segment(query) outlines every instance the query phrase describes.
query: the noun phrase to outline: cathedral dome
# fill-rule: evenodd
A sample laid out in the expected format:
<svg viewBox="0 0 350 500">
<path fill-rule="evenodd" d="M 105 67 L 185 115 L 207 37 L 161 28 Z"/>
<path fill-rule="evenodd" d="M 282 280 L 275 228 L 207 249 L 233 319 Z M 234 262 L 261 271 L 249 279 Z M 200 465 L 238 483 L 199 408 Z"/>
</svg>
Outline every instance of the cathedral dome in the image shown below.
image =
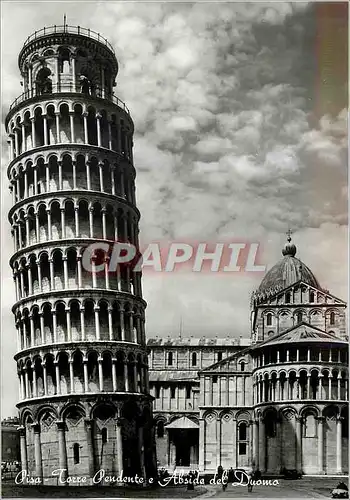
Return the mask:
<svg viewBox="0 0 350 500">
<path fill-rule="evenodd" d="M 295 257 L 297 251 L 296 247 L 291 241 L 290 235 L 288 235 L 287 243 L 285 245 L 282 251 L 283 258 L 269 270 L 263 279 L 258 289 L 258 293 L 266 292 L 269 290 L 279 290 L 284 289 L 293 284 L 301 280 L 306 283 L 316 288 L 321 288 L 316 278 L 312 272 L 302 261 Z"/>
</svg>

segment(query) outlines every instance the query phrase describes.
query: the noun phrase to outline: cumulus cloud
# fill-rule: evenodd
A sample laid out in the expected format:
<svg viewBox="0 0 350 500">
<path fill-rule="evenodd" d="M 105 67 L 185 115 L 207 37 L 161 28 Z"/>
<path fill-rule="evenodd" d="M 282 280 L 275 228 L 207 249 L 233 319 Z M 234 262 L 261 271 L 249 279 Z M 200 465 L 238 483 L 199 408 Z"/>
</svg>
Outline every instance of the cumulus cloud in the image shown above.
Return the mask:
<svg viewBox="0 0 350 500">
<path fill-rule="evenodd" d="M 134 155 L 137 172 L 137 201 L 142 214 L 141 237 L 143 241 L 193 239 L 212 241 L 225 238 L 261 241 L 263 248 L 262 260 L 271 266 L 279 257 L 286 229 L 290 226 L 294 229 L 299 255 L 315 272 L 322 284 L 344 299 L 347 295 L 346 273 L 347 175 L 347 103 L 337 97 L 329 104 L 322 102 L 323 115 L 319 113 L 320 85 L 317 81 L 322 61 L 314 52 L 317 30 L 318 6 L 305 3 L 219 3 L 162 3 L 108 2 L 86 3 L 83 10 L 80 2 L 65 4 L 50 2 L 43 11 L 40 3 L 9 2 L 3 6 L 2 80 L 4 117 L 10 103 L 22 92 L 17 67 L 17 56 L 23 42 L 21 38 L 46 25 L 58 24 L 66 11 L 69 24 L 86 26 L 104 34 L 115 47 L 120 66 L 116 92 L 127 104 L 135 121 Z M 249 295 L 263 277 L 247 275 L 217 276 L 180 273 L 167 276 L 144 275 L 144 293 L 147 303 L 147 336 L 177 334 L 181 316 L 186 334 L 249 336 Z M 12 281 L 7 264 L 11 249 L 4 248 L 2 276 L 7 293 L 3 300 L 3 323 L 12 340 L 15 334 L 9 309 L 14 300 Z M 14 363 L 8 361 L 15 351 L 15 342 L 6 338 L 3 351 L 4 366 L 16 379 Z M 11 201 L 7 193 L 3 195 L 3 211 L 9 210 Z M 7 241 L 10 229 L 4 223 L 2 237 Z M 334 17 L 340 25 L 347 20 L 337 14 L 335 5 Z M 7 158 L 4 149 L 2 171 L 4 180 Z M 340 96 L 346 82 L 338 78 L 338 87 Z"/>
</svg>

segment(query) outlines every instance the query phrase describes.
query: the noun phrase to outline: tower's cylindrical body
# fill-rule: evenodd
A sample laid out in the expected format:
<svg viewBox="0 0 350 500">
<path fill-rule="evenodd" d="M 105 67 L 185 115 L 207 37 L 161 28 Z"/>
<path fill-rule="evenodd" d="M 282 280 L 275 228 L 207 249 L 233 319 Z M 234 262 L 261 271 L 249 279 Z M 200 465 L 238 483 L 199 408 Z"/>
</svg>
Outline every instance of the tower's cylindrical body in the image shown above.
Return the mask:
<svg viewBox="0 0 350 500">
<path fill-rule="evenodd" d="M 94 475 L 100 468 L 110 473 L 154 475 L 155 459 L 152 432 L 152 399 L 149 394 L 147 356 L 144 326 L 145 303 L 142 297 L 140 274 L 121 264 L 110 270 L 108 249 L 116 240 L 138 245 L 139 212 L 135 203 L 135 172 L 132 156 L 133 123 L 126 106 L 111 93 L 118 70 L 118 64 L 112 47 L 104 38 L 90 30 L 66 26 L 45 28 L 28 38 L 19 54 L 19 65 L 25 91 L 12 105 L 6 119 L 10 159 L 8 174 L 14 203 L 9 214 L 15 250 L 10 262 L 16 287 L 16 302 L 13 308 L 17 332 L 17 366 L 20 389 L 21 453 L 22 467 L 31 475 L 43 478 L 49 485 L 52 470 L 65 469 L 64 475 Z M 98 247 L 90 260 L 86 257 L 87 247 L 93 243 Z"/>
</svg>

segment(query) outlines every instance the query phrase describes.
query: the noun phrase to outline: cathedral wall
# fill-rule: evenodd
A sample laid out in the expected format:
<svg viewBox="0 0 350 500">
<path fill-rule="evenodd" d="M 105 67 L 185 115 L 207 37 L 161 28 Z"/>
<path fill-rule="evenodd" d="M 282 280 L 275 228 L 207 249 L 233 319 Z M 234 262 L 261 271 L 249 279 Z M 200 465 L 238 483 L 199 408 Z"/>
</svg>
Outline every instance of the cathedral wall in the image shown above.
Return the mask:
<svg viewBox="0 0 350 500">
<path fill-rule="evenodd" d="M 190 363 L 189 359 L 189 355 L 190 353 L 186 350 L 181 350 L 177 351 L 177 369 L 184 370 L 189 368 Z"/>
<path fill-rule="evenodd" d="M 231 375 L 222 375 L 218 372 L 214 372 L 211 374 L 202 375 L 203 379 L 204 394 L 202 394 L 202 400 L 201 404 L 205 406 L 212 405 L 215 407 L 230 406 L 234 407 L 241 406 L 252 406 L 253 402 L 253 384 L 250 375 L 244 375 L 239 372 Z"/>
<path fill-rule="evenodd" d="M 221 421 L 221 465 L 225 468 L 229 468 L 233 465 L 234 443 L 233 426 L 235 422 L 233 422 L 232 417 L 227 418 L 223 418 Z"/>
<path fill-rule="evenodd" d="M 215 471 L 220 464 L 225 468 L 243 468 L 251 466 L 251 436 L 252 430 L 250 424 L 251 415 L 249 410 L 240 409 L 233 413 L 231 410 L 220 413 L 220 408 L 215 408 L 219 418 L 210 413 L 204 417 L 205 423 L 205 432 L 204 463 L 206 471 Z"/>
<path fill-rule="evenodd" d="M 276 428 L 276 435 L 272 437 L 268 436 L 266 438 L 266 466 L 267 470 L 271 473 L 279 474 L 281 465 L 281 454 L 280 435 L 281 429 Z M 293 454 L 292 453 L 292 449 L 289 449 L 289 453 Z"/>
<path fill-rule="evenodd" d="M 324 425 L 324 469 L 327 474 L 336 473 L 336 453 L 337 449 L 336 430 L 336 420 L 334 419 L 326 418 Z"/>
<path fill-rule="evenodd" d="M 180 370 L 194 370 L 194 376 L 197 376 L 197 371 L 217 362 L 222 360 L 243 348 L 239 345 L 232 345 L 219 347 L 215 344 L 212 346 L 208 345 L 189 348 L 183 345 L 168 347 L 165 345 L 158 348 L 150 345 L 151 351 L 149 358 L 149 364 L 150 370 Z M 169 365 L 169 353 L 172 353 L 172 363 Z M 195 354 L 195 363 L 193 358 Z"/>
<path fill-rule="evenodd" d="M 216 434 L 217 426 L 217 422 L 215 416 L 211 416 L 206 419 L 206 423 L 205 428 L 206 428 L 205 439 L 205 469 L 212 469 L 216 470 L 216 469 L 219 464 L 217 464 L 217 432 Z"/>
<path fill-rule="evenodd" d="M 164 350 L 158 349 L 153 349 L 152 362 L 150 365 L 150 369 L 157 370 L 164 369 L 165 367 L 165 355 Z"/>
<path fill-rule="evenodd" d="M 168 384 L 163 384 L 157 383 L 157 386 L 152 386 L 152 381 L 150 384 L 150 392 L 155 399 L 153 405 L 154 409 L 158 411 L 162 411 L 166 412 L 171 411 L 197 411 L 198 409 L 199 392 L 192 390 L 194 386 L 197 386 L 197 383 L 186 383 L 188 384 L 172 382 L 171 386 Z M 189 387 L 191 391 L 187 391 Z M 157 387 L 159 392 L 158 393 L 156 387 Z"/>
<path fill-rule="evenodd" d="M 296 469 L 296 440 L 295 417 L 293 412 L 286 412 L 282 417 L 282 426 L 281 430 L 282 446 L 282 455 L 281 466 L 287 469 Z"/>
<path fill-rule="evenodd" d="M 297 325 L 300 320 L 338 337 L 345 338 L 346 332 L 346 317 L 343 305 L 339 305 L 333 299 L 332 303 L 312 304 L 305 303 L 301 306 L 299 304 L 290 304 L 278 305 L 270 304 L 268 308 L 266 306 L 257 308 L 256 326 L 258 334 L 258 339 L 262 340 L 282 332 Z"/>
</svg>

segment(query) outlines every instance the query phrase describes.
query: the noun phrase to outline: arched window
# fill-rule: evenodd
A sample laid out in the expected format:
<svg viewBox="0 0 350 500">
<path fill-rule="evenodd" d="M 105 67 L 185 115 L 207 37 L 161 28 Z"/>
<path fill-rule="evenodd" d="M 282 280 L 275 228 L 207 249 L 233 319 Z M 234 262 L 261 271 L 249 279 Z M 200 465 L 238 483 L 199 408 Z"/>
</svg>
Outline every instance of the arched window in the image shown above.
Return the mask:
<svg viewBox="0 0 350 500">
<path fill-rule="evenodd" d="M 272 324 L 272 314 L 270 313 L 269 312 L 266 316 L 266 322 L 267 326 L 271 326 Z"/>
<path fill-rule="evenodd" d="M 332 311 L 330 314 L 330 325 L 334 325 L 335 323 L 335 313 Z"/>
<path fill-rule="evenodd" d="M 173 354 L 174 353 L 170 352 L 168 354 L 167 360 L 168 358 L 168 366 L 172 366 L 173 364 Z"/>
<path fill-rule="evenodd" d="M 243 371 L 245 370 L 245 363 L 243 360 L 240 364 L 240 370 Z"/>
<path fill-rule="evenodd" d="M 277 415 L 272 411 L 268 411 L 265 416 L 264 420 L 265 426 L 265 432 L 267 437 L 275 437 L 276 435 L 276 419 Z"/>
<path fill-rule="evenodd" d="M 102 441 L 103 445 L 105 443 L 107 443 L 108 437 L 107 428 L 103 427 L 101 431 Z"/>
<path fill-rule="evenodd" d="M 304 433 L 303 433 L 305 438 L 310 438 L 317 437 L 317 429 L 315 416 L 311 414 L 305 416 L 304 421 Z"/>
<path fill-rule="evenodd" d="M 247 427 L 246 423 L 241 423 L 239 426 L 239 441 L 243 441 L 247 439 Z"/>
<path fill-rule="evenodd" d="M 73 448 L 74 464 L 79 464 L 80 462 L 80 448 L 78 443 L 74 443 Z"/>
<path fill-rule="evenodd" d="M 290 303 L 291 299 L 291 295 L 290 292 L 287 292 L 285 295 L 285 303 Z"/>
<path fill-rule="evenodd" d="M 164 422 L 160 420 L 160 421 L 157 422 L 157 437 L 159 438 L 163 438 L 164 436 Z"/>
<path fill-rule="evenodd" d="M 302 312 L 298 312 L 297 315 L 297 322 L 298 324 L 302 322 L 303 321 L 303 317 Z"/>
<path fill-rule="evenodd" d="M 195 352 L 193 353 L 192 354 L 192 366 L 196 366 L 197 364 L 197 353 Z"/>
<path fill-rule="evenodd" d="M 313 291 L 310 291 L 309 296 L 309 301 L 311 302 L 315 302 L 315 295 Z"/>
<path fill-rule="evenodd" d="M 247 453 L 248 442 L 247 437 L 247 423 L 243 422 L 239 424 L 238 431 L 238 454 L 241 455 L 246 455 Z"/>
<path fill-rule="evenodd" d="M 70 71 L 70 53 L 68 49 L 62 49 L 60 52 L 59 61 L 60 65 L 60 69 L 59 67 L 61 73 L 69 73 Z"/>
<path fill-rule="evenodd" d="M 36 79 L 36 90 L 37 94 L 45 94 L 52 93 L 52 81 L 50 77 L 51 73 L 50 69 L 48 68 L 41 68 L 38 73 Z"/>
</svg>

